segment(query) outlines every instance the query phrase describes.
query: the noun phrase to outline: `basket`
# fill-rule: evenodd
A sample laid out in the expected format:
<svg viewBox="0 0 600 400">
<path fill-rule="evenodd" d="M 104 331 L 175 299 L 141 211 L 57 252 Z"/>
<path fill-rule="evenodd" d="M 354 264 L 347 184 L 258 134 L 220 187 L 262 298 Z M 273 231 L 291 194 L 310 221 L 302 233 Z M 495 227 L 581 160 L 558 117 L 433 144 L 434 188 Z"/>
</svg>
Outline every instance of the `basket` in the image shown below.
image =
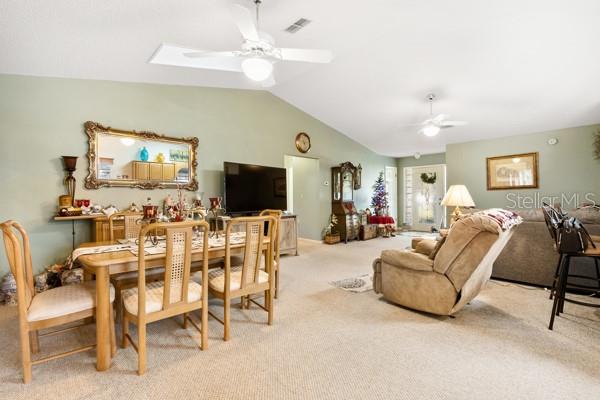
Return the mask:
<svg viewBox="0 0 600 400">
<path fill-rule="evenodd" d="M 339 243 L 340 241 L 340 235 L 338 234 L 329 234 L 324 236 L 324 241 L 327 244 L 332 244 Z"/>
</svg>

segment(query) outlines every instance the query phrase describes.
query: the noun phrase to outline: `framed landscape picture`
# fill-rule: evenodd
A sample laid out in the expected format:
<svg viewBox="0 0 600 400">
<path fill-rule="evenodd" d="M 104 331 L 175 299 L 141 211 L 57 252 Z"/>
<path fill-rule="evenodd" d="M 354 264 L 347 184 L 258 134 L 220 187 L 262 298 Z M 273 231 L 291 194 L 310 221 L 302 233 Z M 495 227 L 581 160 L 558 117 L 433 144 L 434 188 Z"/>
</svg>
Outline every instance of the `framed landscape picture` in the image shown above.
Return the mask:
<svg viewBox="0 0 600 400">
<path fill-rule="evenodd" d="M 487 190 L 504 190 L 515 189 L 538 188 L 538 152 L 531 153 L 492 157 L 487 158 Z"/>
</svg>

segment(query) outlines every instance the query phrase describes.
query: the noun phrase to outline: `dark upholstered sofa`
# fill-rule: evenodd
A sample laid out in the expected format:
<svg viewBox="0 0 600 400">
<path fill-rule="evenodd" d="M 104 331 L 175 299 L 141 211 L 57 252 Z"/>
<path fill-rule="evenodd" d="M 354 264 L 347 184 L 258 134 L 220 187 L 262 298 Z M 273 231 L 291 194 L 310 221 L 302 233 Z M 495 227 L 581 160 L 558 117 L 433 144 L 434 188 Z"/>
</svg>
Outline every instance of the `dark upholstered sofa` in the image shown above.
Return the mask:
<svg viewBox="0 0 600 400">
<path fill-rule="evenodd" d="M 533 209 L 529 210 L 515 210 L 523 219 L 523 223 L 517 226 L 512 237 L 493 265 L 492 278 L 500 279 L 548 287 L 552 285 L 554 274 L 558 260 L 558 255 L 553 246 L 554 243 L 550 236 L 545 223 L 543 214 L 541 209 Z M 600 235 L 600 210 L 593 208 L 583 208 L 576 210 L 565 210 L 571 216 L 577 217 L 585 226 L 591 235 Z M 593 260 L 586 258 L 577 258 L 573 260 L 571 273 L 595 277 L 595 269 Z"/>
</svg>

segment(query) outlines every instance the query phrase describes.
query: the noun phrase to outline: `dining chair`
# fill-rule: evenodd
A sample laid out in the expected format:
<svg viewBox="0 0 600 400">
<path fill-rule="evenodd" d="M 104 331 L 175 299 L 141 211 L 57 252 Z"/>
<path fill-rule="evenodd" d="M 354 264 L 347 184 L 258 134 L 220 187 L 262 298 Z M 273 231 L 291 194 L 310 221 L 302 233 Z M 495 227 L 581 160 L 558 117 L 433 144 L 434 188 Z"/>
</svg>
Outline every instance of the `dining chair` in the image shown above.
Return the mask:
<svg viewBox="0 0 600 400">
<path fill-rule="evenodd" d="M 139 222 L 143 217 L 143 213 L 139 212 L 124 211 L 115 213 L 109 216 L 108 220 L 109 230 L 109 235 L 110 241 L 116 240 L 114 220 L 123 220 L 124 235 L 124 239 L 138 239 L 141 226 Z"/>
<path fill-rule="evenodd" d="M 208 322 L 208 242 L 209 224 L 204 221 L 187 221 L 189 222 L 153 223 L 140 230 L 140 239 L 138 249 L 138 271 L 144 271 L 146 267 L 146 255 L 143 238 L 153 229 L 161 229 L 165 231 L 166 248 L 165 263 L 162 281 L 147 282 L 145 273 L 138 274 L 137 286 L 123 291 L 120 307 L 123 315 L 121 345 L 124 349 L 130 342 L 138 354 L 138 375 L 144 374 L 146 367 L 146 327 L 150 323 L 179 315 L 183 315 L 183 328 L 187 328 L 188 320 L 200 333 L 200 349 L 205 350 L 208 346 L 208 338 L 207 334 Z M 190 279 L 190 273 L 192 258 L 192 244 L 196 229 L 201 237 L 202 265 L 202 283 L 198 284 Z M 138 338 L 137 345 L 129 333 L 129 323 L 137 324 Z M 201 309 L 201 327 L 187 314 Z"/>
<path fill-rule="evenodd" d="M 247 217 L 233 218 L 227 225 L 225 232 L 225 246 L 224 269 L 215 269 L 210 272 L 208 278 L 209 292 L 215 297 L 224 301 L 223 320 L 210 311 L 211 316 L 224 325 L 224 333 L 223 338 L 226 342 L 230 336 L 230 316 L 231 300 L 240 297 L 244 308 L 244 298 L 253 294 L 264 293 L 264 306 L 251 299 L 250 301 L 268 312 L 268 324 L 272 326 L 273 318 L 274 273 L 272 273 L 273 261 L 274 233 L 275 218 L 271 216 L 257 216 L 255 217 Z M 244 257 L 241 265 L 232 265 L 232 258 L 231 251 L 233 227 L 240 225 L 245 229 Z M 265 251 L 266 268 L 262 271 L 260 262 Z M 269 242 L 264 244 L 266 238 Z"/>
<path fill-rule="evenodd" d="M 32 366 L 55 359 L 89 350 L 95 347 L 95 344 L 81 347 L 65 352 L 32 360 L 32 354 L 36 354 L 40 351 L 39 337 L 53 335 L 75 329 L 85 325 L 95 315 L 96 295 L 94 282 L 87 282 L 62 286 L 37 293 L 34 289 L 29 236 L 20 223 L 10 220 L 0 224 L 2 230 L 7 259 L 11 272 L 15 278 L 17 286 L 18 313 L 20 333 L 20 343 L 24 382 L 29 383 L 32 378 Z M 110 306 L 110 316 L 113 328 L 110 333 L 112 355 L 116 352 L 116 342 L 114 328 L 114 312 Z M 84 323 L 45 333 L 38 333 L 41 330 L 71 323 L 82 320 Z M 110 292 L 110 303 L 114 301 L 114 289 L 111 285 Z"/>
<path fill-rule="evenodd" d="M 119 220 L 123 220 L 124 239 L 131 240 L 138 239 L 140 236 L 141 224 L 138 222 L 143 218 L 143 213 L 137 212 L 124 211 L 115 213 L 109 216 L 108 221 L 110 242 L 116 241 L 116 230 L 114 221 Z M 132 271 L 119 274 L 111 275 L 110 280 L 115 289 L 116 296 L 115 300 L 117 305 L 121 303 L 122 291 L 136 286 L 138 281 L 138 271 Z M 164 269 L 159 267 L 146 271 L 146 281 L 151 282 L 161 280 L 164 274 Z M 116 317 L 116 321 L 120 323 L 122 320 L 121 308 L 117 306 Z"/>
<path fill-rule="evenodd" d="M 274 298 L 277 299 L 279 290 L 280 260 L 280 237 L 281 217 L 283 213 L 282 210 L 269 209 L 265 209 L 258 215 L 263 216 L 267 215 L 276 218 L 276 221 L 274 225 L 274 237 L 275 235 L 274 242 L 273 252 L 274 254 L 273 268 L 274 278 Z"/>
</svg>

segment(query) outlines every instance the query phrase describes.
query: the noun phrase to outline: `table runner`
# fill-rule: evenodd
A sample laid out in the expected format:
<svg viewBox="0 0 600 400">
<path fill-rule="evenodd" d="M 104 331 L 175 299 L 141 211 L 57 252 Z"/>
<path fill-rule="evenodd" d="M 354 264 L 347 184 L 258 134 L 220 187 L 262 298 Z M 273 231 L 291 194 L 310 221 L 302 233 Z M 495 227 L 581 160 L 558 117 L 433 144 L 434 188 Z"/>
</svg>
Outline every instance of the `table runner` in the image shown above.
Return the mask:
<svg viewBox="0 0 600 400">
<path fill-rule="evenodd" d="M 109 245 L 79 248 L 75 249 L 72 253 L 72 261 L 75 261 L 79 257 L 83 255 L 96 254 L 129 250 L 132 246 L 128 244 L 118 244 L 116 245 Z"/>
</svg>

